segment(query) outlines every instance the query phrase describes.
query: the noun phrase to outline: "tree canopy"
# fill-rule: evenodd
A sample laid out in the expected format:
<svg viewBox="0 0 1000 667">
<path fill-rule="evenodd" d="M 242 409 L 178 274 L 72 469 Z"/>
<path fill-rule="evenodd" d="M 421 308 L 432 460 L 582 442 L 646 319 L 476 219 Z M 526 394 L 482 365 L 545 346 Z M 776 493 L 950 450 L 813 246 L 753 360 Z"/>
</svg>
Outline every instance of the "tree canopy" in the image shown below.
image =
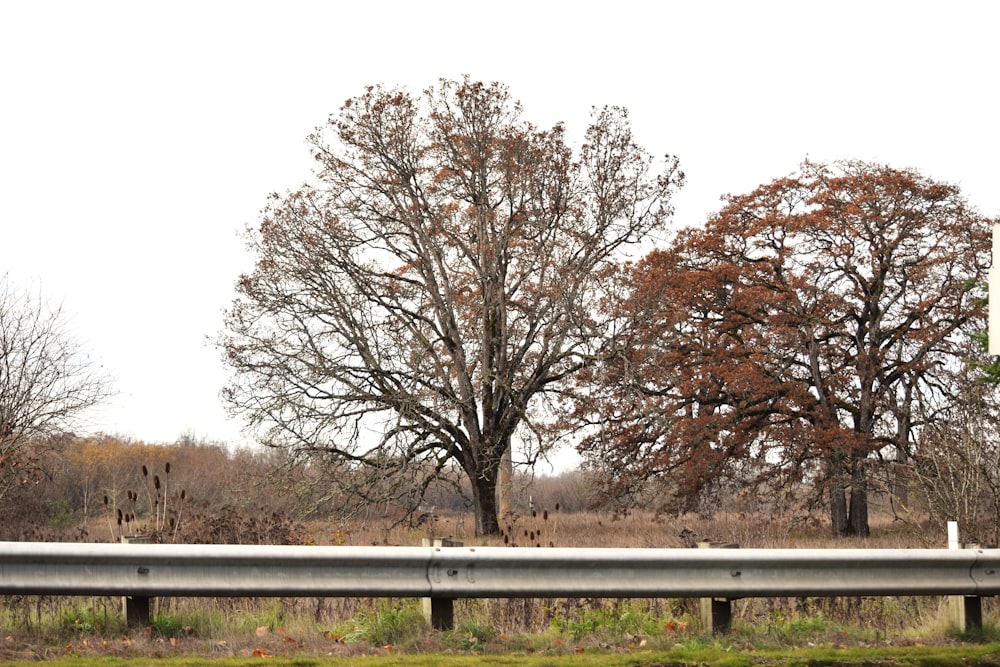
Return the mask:
<svg viewBox="0 0 1000 667">
<path fill-rule="evenodd" d="M 915 171 L 862 162 L 804 163 L 797 173 L 770 182 L 745 195 L 731 196 L 706 226 L 682 232 L 669 249 L 653 253 L 623 272 L 622 294 L 605 304 L 625 332 L 607 354 L 608 361 L 582 377 L 578 413 L 595 428 L 580 450 L 610 472 L 612 492 L 656 476 L 668 479 L 678 497 L 690 502 L 697 492 L 727 479 L 752 484 L 773 481 L 781 489 L 804 480 L 827 492 L 834 533 L 864 535 L 868 533 L 868 496 L 872 462 L 884 457 L 905 460 L 921 422 L 932 412 L 916 408 L 949 401 L 955 369 L 969 351 L 968 331 L 978 330 L 984 321 L 982 285 L 989 262 L 989 221 L 968 205 L 957 187 L 929 180 Z"/>
<path fill-rule="evenodd" d="M 308 139 L 318 164 L 314 182 L 270 200 L 258 228 L 247 233 L 256 268 L 238 281 L 238 297 L 228 311 L 220 343 L 234 379 L 223 393 L 232 411 L 246 419 L 266 443 L 345 461 L 379 479 L 396 478 L 418 489 L 455 464 L 471 484 L 478 534 L 498 531 L 496 485 L 502 458 L 518 437 L 532 458 L 548 447 L 543 427 L 552 421 L 542 406 L 542 398 L 593 360 L 603 331 L 595 304 L 605 269 L 618 259 L 620 250 L 664 229 L 672 213 L 669 200 L 684 178 L 674 157 L 660 163 L 634 143 L 625 109 L 597 109 L 582 145 L 574 153 L 561 125 L 542 130 L 522 119 L 522 110 L 503 85 L 465 81 L 444 81 L 417 97 L 399 89 L 372 87 L 349 101 Z M 359 494 L 376 485 L 354 487 Z"/>
</svg>

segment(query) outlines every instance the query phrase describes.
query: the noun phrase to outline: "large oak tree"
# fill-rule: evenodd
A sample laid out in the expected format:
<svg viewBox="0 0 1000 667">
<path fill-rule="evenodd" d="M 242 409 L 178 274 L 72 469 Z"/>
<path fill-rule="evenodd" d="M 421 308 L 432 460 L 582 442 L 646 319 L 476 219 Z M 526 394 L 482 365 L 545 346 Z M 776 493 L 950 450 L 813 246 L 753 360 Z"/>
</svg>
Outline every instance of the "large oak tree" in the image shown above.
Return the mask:
<svg viewBox="0 0 1000 667">
<path fill-rule="evenodd" d="M 618 489 L 651 477 L 669 478 L 675 491 L 688 500 L 715 480 L 728 479 L 738 484 L 772 480 L 778 488 L 804 480 L 826 491 L 835 534 L 867 535 L 870 469 L 880 457 L 905 458 L 914 443 L 916 403 L 947 403 L 955 387 L 952 373 L 968 350 L 969 340 L 961 333 L 982 327 L 982 286 L 988 265 L 990 221 L 969 206 L 956 187 L 931 180 L 914 171 L 861 162 L 842 162 L 830 165 L 805 162 L 796 174 L 767 183 L 747 195 L 731 196 L 705 226 L 684 231 L 669 250 L 655 252 L 624 273 L 622 297 L 606 305 L 618 317 L 624 332 L 600 369 L 594 369 L 580 412 L 597 428 L 581 449 L 610 470 Z"/>
<path fill-rule="evenodd" d="M 542 130 L 523 120 L 521 108 L 502 85 L 466 81 L 444 81 L 421 96 L 377 86 L 350 100 L 309 141 L 319 166 L 313 183 L 273 199 L 249 241 L 257 266 L 238 281 L 238 297 L 228 312 L 221 344 L 234 378 L 224 394 L 234 412 L 259 429 L 264 442 L 349 463 L 351 479 L 365 479 L 368 490 L 400 476 L 420 486 L 455 464 L 471 484 L 478 535 L 499 530 L 496 495 L 501 459 L 519 434 L 543 449 L 541 399 L 568 376 L 589 364 L 598 345 L 594 303 L 599 276 L 621 249 L 665 228 L 671 212 L 668 200 L 684 178 L 670 156 L 661 166 L 633 141 L 624 109 L 598 109 L 576 155 L 567 143 L 562 125 Z"/>
</svg>

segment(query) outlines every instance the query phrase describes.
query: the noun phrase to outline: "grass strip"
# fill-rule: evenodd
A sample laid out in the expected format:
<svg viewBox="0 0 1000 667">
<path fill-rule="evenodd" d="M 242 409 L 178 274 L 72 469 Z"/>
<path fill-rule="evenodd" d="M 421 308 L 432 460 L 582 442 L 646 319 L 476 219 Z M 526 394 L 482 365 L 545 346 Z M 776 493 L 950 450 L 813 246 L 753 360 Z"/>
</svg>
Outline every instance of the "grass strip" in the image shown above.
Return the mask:
<svg viewBox="0 0 1000 667">
<path fill-rule="evenodd" d="M 815 647 L 742 651 L 716 647 L 681 648 L 665 651 L 637 650 L 621 653 L 590 649 L 562 653 L 532 654 L 449 654 L 435 653 L 370 655 L 343 657 L 253 656 L 249 657 L 175 656 L 119 657 L 69 655 L 45 661 L 47 666 L 108 667 L 131 665 L 165 667 L 194 667 L 202 665 L 226 667 L 262 664 L 271 667 L 310 667 L 360 665 L 375 667 L 458 667 L 463 665 L 537 667 L 728 667 L 965 667 L 972 665 L 983 667 L 1000 667 L 1000 643 L 935 646 L 885 647 L 872 648 L 860 647 L 841 648 Z M 37 667 L 38 661 L 8 662 L 11 667 Z"/>
</svg>

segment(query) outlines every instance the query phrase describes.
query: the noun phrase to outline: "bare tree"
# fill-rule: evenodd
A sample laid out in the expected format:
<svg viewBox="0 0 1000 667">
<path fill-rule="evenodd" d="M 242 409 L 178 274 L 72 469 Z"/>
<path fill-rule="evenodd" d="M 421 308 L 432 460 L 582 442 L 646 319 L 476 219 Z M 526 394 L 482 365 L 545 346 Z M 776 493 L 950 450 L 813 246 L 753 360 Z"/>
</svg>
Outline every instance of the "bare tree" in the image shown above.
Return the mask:
<svg viewBox="0 0 1000 667">
<path fill-rule="evenodd" d="M 16 484 L 24 483 L 37 473 L 37 447 L 47 440 L 55 441 L 54 436 L 73 429 L 83 413 L 111 396 L 111 377 L 100 366 L 95 365 L 69 330 L 68 321 L 61 308 L 51 308 L 40 295 L 12 286 L 8 277 L 4 275 L 0 280 L 0 500 Z"/>
<path fill-rule="evenodd" d="M 397 497 L 412 497 L 456 462 L 470 482 L 479 535 L 499 531 L 496 492 L 503 454 L 521 434 L 536 456 L 546 445 L 540 431 L 539 402 L 565 378 L 589 363 L 596 333 L 594 295 L 603 271 L 621 249 L 663 229 L 670 217 L 669 199 L 683 178 L 673 157 L 655 174 L 653 158 L 634 144 L 624 109 L 599 109 L 576 157 L 566 143 L 562 125 L 543 131 L 521 119 L 521 108 L 502 85 L 466 81 L 445 81 L 419 98 L 400 90 L 375 87 L 348 102 L 310 141 L 319 166 L 316 184 L 273 199 L 249 245 L 258 258 L 254 272 L 241 278 L 220 344 L 235 377 L 224 393 L 233 411 L 260 429 L 266 444 L 320 453 L 327 459 L 350 463 L 354 491 L 368 494 L 394 478 Z"/>
<path fill-rule="evenodd" d="M 994 384 L 972 376 L 973 369 L 965 366 L 957 372 L 956 384 L 962 388 L 946 406 L 922 406 L 921 413 L 928 423 L 920 430 L 910 467 L 920 493 L 932 518 L 941 522 L 952 520 L 958 522 L 960 535 L 969 542 L 996 543 L 1000 536 L 1000 444 L 997 429 L 1000 424 L 1000 389 Z"/>
</svg>

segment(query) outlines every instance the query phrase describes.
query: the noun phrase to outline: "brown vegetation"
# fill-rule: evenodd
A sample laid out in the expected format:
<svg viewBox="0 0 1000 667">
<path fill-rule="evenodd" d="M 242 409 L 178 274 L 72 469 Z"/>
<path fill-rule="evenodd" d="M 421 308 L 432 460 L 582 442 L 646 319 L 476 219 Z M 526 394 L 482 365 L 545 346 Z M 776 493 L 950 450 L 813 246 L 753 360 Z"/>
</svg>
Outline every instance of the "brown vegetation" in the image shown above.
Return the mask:
<svg viewBox="0 0 1000 667">
<path fill-rule="evenodd" d="M 589 473 L 579 470 L 548 477 L 517 479 L 520 502 L 503 524 L 500 536 L 476 536 L 474 516 L 461 497 L 443 486 L 430 491 L 437 504 L 408 515 L 394 506 L 346 507 L 322 491 L 320 471 L 286 464 L 275 452 L 231 451 L 219 445 L 190 443 L 161 447 L 105 437 L 65 440 L 59 456 L 46 459 L 47 476 L 32 487 L 20 489 L 0 520 L 1 539 L 117 541 L 124 532 L 149 532 L 162 541 L 344 545 L 416 545 L 425 536 L 449 537 L 467 543 L 516 547 L 690 547 L 700 541 L 734 542 L 744 547 L 941 547 L 946 540 L 943 520 L 930 520 L 923 510 L 903 514 L 888 504 L 875 503 L 871 537 L 847 541 L 833 538 L 825 521 L 797 506 L 783 507 L 740 492 L 692 514 L 666 515 L 643 510 L 599 511 L 586 509 L 595 498 Z M 0 658 L 53 655 L 69 646 L 73 652 L 123 656 L 171 652 L 223 655 L 282 654 L 342 655 L 391 650 L 503 650 L 556 641 L 583 647 L 622 646 L 641 641 L 668 641 L 699 636 L 696 600 L 615 600 L 593 599 L 529 600 L 461 600 L 456 605 L 457 631 L 442 635 L 426 631 L 414 601 L 358 599 L 161 599 L 149 629 L 133 633 L 122 625 L 120 600 L 10 596 L 1 599 L 0 620 L 6 639 Z M 753 599 L 736 602 L 734 641 L 761 641 L 762 630 L 779 636 L 793 628 L 817 628 L 808 641 L 835 635 L 835 642 L 901 642 L 947 636 L 947 619 L 937 598 L 848 598 L 840 599 Z M 136 518 L 117 524 L 118 511 Z M 524 632 L 536 639 L 513 640 Z"/>
<path fill-rule="evenodd" d="M 655 251 L 624 271 L 619 294 L 604 305 L 626 323 L 598 372 L 580 375 L 578 413 L 596 427 L 580 445 L 580 453 L 609 470 L 608 493 L 628 494 L 638 485 L 657 483 L 663 499 L 689 507 L 721 481 L 742 487 L 763 486 L 772 497 L 806 480 L 829 508 L 831 529 L 837 535 L 867 536 L 869 504 L 876 478 L 920 455 L 919 441 L 929 427 L 948 422 L 945 413 L 970 385 L 956 371 L 977 353 L 969 334 L 985 327 L 982 288 L 987 274 L 990 220 L 969 206 L 956 186 L 934 182 L 915 171 L 861 162 L 818 164 L 806 161 L 797 173 L 766 183 L 747 195 L 727 196 L 725 206 L 704 225 L 685 229 L 667 249 Z"/>
<path fill-rule="evenodd" d="M 324 480 L 352 475 L 349 466 L 332 470 L 317 463 L 302 465 L 273 450 L 231 450 L 217 443 L 148 444 L 111 436 L 80 438 L 65 436 L 57 448 L 46 442 L 37 449 L 44 476 L 18 488 L 0 504 L 0 540 L 116 541 L 127 534 L 151 534 L 161 541 L 186 542 L 356 544 L 416 544 L 428 534 L 487 544 L 526 546 L 588 546 L 651 547 L 688 546 L 699 540 L 736 542 L 748 547 L 799 547 L 803 538 L 812 546 L 832 546 L 839 543 L 820 538 L 826 525 L 820 508 L 809 510 L 810 488 L 785 488 L 782 501 L 747 489 L 725 488 L 686 513 L 657 511 L 657 497 L 635 497 L 636 505 L 594 509 L 600 492 L 596 474 L 582 468 L 548 476 L 515 475 L 516 500 L 513 513 L 504 518 L 500 535 L 476 537 L 467 485 L 437 484 L 427 490 L 424 504 L 410 512 L 407 503 L 360 504 L 330 491 Z M 908 546 L 939 545 L 945 521 L 954 517 L 920 484 L 920 474 L 893 480 L 910 486 L 888 494 L 888 479 L 872 500 L 879 529 L 865 544 L 877 545 L 904 536 Z M 963 532 L 970 539 L 989 542 L 990 531 Z M 981 489 L 980 508 L 993 501 L 986 489 Z M 905 507 L 898 504 L 899 494 L 911 499 Z"/>
</svg>

